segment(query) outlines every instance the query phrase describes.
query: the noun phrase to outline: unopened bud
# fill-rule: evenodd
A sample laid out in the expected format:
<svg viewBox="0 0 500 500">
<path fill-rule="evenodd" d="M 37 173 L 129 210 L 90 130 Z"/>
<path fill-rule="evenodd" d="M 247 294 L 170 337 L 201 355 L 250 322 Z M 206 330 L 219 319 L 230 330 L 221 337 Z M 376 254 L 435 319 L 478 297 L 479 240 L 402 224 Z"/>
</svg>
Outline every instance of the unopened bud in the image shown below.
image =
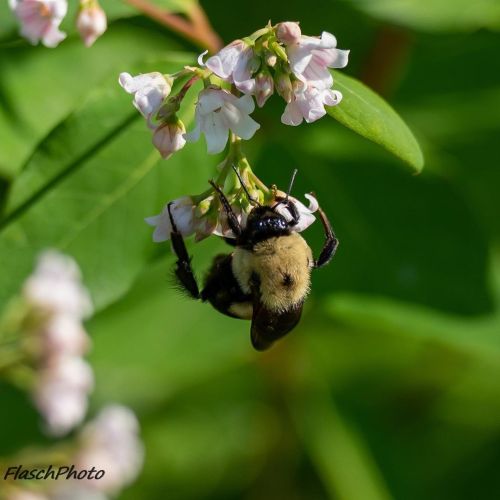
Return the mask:
<svg viewBox="0 0 500 500">
<path fill-rule="evenodd" d="M 277 61 L 277 55 L 270 51 L 266 51 L 265 54 L 265 59 L 266 65 L 270 67 L 274 67 L 276 65 Z"/>
<path fill-rule="evenodd" d="M 279 41 L 287 45 L 296 44 L 300 39 L 301 35 L 301 31 L 298 23 L 294 22 L 282 22 L 284 23 L 279 23 L 276 29 L 276 35 Z"/>
<path fill-rule="evenodd" d="M 107 20 L 105 12 L 96 1 L 83 4 L 76 20 L 76 26 L 85 45 L 85 46 L 89 47 L 107 30 Z"/>
<path fill-rule="evenodd" d="M 161 123 L 154 132 L 152 141 L 154 145 L 161 154 L 164 159 L 168 159 L 177 151 L 183 148 L 186 142 L 184 135 L 186 132 L 185 127 L 182 121 L 173 117 L 172 121 Z"/>
<path fill-rule="evenodd" d="M 273 94 L 274 90 L 274 83 L 272 78 L 270 74 L 266 72 L 261 72 L 256 76 L 255 95 L 258 107 L 263 107 L 268 98 Z"/>
<path fill-rule="evenodd" d="M 280 73 L 276 79 L 276 88 L 279 95 L 289 104 L 292 100 L 293 94 L 293 90 L 292 83 L 290 77 L 287 73 Z"/>
</svg>

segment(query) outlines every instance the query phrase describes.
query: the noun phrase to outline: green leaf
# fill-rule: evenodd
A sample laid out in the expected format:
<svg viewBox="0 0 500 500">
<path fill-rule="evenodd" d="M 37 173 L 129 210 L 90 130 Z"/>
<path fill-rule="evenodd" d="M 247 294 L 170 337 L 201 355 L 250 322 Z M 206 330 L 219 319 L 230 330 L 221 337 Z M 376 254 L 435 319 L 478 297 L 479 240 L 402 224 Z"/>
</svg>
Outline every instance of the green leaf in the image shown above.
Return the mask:
<svg viewBox="0 0 500 500">
<path fill-rule="evenodd" d="M 417 171 L 421 171 L 424 164 L 423 154 L 417 141 L 410 129 L 402 119 L 387 102 L 359 81 L 342 73 L 334 72 L 334 88 L 342 92 L 343 98 L 339 105 L 328 108 L 328 114 L 345 126 L 362 136 L 378 144 L 411 166 Z"/>
<path fill-rule="evenodd" d="M 144 217 L 158 213 L 169 199 L 205 189 L 207 180 L 212 174 L 214 159 L 207 159 L 205 146 L 202 142 L 189 146 L 166 162 L 161 160 L 158 152 L 151 146 L 151 134 L 142 118 L 131 106 L 130 97 L 124 94 L 115 81 L 110 81 L 108 88 L 94 95 L 89 109 L 77 113 L 69 119 L 69 127 L 62 126 L 41 145 L 33 158 L 34 164 L 26 169 L 26 182 L 23 174 L 19 179 L 19 188 L 14 187 L 13 211 L 0 234 L 0 261 L 10 271 L 0 276 L 0 303 L 19 291 L 21 284 L 33 267 L 36 256 L 43 248 L 54 247 L 74 256 L 82 268 L 85 283 L 90 289 L 96 308 L 100 309 L 120 296 L 126 291 L 153 251 L 150 228 L 144 223 Z M 133 111 L 132 119 L 109 119 L 108 129 L 97 122 L 115 109 L 121 100 L 127 115 Z M 192 116 L 196 94 L 195 88 L 186 98 L 184 117 L 188 125 Z M 75 146 L 75 153 L 58 154 L 68 146 Z M 92 128 L 92 122 L 103 136 L 97 138 Z M 116 100 L 109 96 L 114 93 L 119 96 Z M 199 182 L 190 182 L 191 176 Z M 185 176 L 188 167 L 190 176 Z"/>
<path fill-rule="evenodd" d="M 496 0 L 453 0 L 379 0 L 375 2 L 371 0 L 349 0 L 358 8 L 377 18 L 424 31 L 470 31 L 482 28 L 488 28 L 496 30 L 500 29 L 500 3 Z"/>
<path fill-rule="evenodd" d="M 12 178 L 20 171 L 34 149 L 49 133 L 56 126 L 72 112 L 93 89 L 108 77 L 130 69 L 138 61 L 157 61 L 163 56 L 166 62 L 179 59 L 175 52 L 176 44 L 160 33 L 130 24 L 119 24 L 111 27 L 99 44 L 99 50 L 87 50 L 80 41 L 75 39 L 66 41 L 55 50 L 24 46 L 0 50 L 0 72 L 1 76 L 0 95 L 0 136 L 2 140 L 0 151 L 0 173 Z M 183 65 L 188 59 L 187 54 L 181 55 Z M 124 44 L 130 45 L 127 50 L 123 50 Z M 157 66 L 151 69 L 162 69 Z M 121 91 L 116 84 L 117 92 Z"/>
</svg>

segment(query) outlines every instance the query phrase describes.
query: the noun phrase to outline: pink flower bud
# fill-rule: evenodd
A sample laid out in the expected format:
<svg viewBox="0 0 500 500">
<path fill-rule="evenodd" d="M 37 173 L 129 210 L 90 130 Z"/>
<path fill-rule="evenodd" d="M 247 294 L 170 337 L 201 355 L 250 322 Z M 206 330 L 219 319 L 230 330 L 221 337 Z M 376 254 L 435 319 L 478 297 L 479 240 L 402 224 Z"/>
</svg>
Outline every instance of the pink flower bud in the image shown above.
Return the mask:
<svg viewBox="0 0 500 500">
<path fill-rule="evenodd" d="M 276 82 L 276 86 L 278 94 L 288 103 L 290 103 L 292 99 L 293 95 L 293 89 L 290 77 L 287 73 L 280 73 L 277 77 Z"/>
<path fill-rule="evenodd" d="M 96 3 L 91 3 L 81 9 L 77 17 L 76 26 L 85 45 L 89 47 L 107 30 L 107 19 L 104 10 Z"/>
<path fill-rule="evenodd" d="M 256 79 L 255 94 L 256 99 L 258 107 L 263 107 L 268 98 L 273 94 L 274 90 L 274 85 L 273 80 L 270 74 L 262 72 L 257 75 Z"/>
<path fill-rule="evenodd" d="M 278 40 L 286 45 L 296 44 L 301 38 L 301 31 L 298 23 L 294 22 L 284 22 L 277 25 L 276 33 Z"/>
<path fill-rule="evenodd" d="M 153 137 L 153 143 L 164 159 L 168 159 L 177 151 L 183 148 L 186 142 L 184 135 L 186 132 L 184 125 L 179 119 L 173 122 L 166 122 L 159 125 L 154 132 Z"/>
</svg>

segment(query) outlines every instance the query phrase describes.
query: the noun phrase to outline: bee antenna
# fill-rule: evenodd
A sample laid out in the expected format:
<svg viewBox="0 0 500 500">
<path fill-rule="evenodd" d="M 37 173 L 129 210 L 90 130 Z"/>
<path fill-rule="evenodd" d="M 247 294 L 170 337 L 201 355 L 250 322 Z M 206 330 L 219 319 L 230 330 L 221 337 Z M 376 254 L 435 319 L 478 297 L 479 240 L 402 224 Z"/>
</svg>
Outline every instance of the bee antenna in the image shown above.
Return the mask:
<svg viewBox="0 0 500 500">
<path fill-rule="evenodd" d="M 236 164 L 232 163 L 232 167 L 247 197 L 250 202 L 257 205 L 257 206 L 261 206 L 259 202 L 252 197 L 249 193 L 247 188 L 241 176 L 239 171 L 235 165 Z"/>
<path fill-rule="evenodd" d="M 291 192 L 295 179 L 296 176 L 298 172 L 298 169 L 294 169 L 294 171 L 293 171 L 289 186 L 286 196 L 286 201 L 287 201 Z"/>
</svg>

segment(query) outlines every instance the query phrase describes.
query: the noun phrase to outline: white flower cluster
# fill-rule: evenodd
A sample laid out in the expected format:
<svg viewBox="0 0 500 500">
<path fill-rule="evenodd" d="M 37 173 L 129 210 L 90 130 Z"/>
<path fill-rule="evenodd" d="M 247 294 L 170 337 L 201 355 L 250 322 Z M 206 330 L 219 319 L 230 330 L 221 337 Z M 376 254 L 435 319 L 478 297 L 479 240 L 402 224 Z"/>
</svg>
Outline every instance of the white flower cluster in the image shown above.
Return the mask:
<svg viewBox="0 0 500 500">
<path fill-rule="evenodd" d="M 216 217 L 212 219 L 197 215 L 197 206 L 191 197 L 183 196 L 166 204 L 160 214 L 145 219 L 148 224 L 154 227 L 153 242 L 161 242 L 169 240 L 172 230 L 172 226 L 168 210 L 170 205 L 171 214 L 178 231 L 184 236 L 196 235 L 196 239 L 199 240 L 211 234 L 228 238 L 236 238 L 229 227 L 224 211 L 218 211 Z M 310 203 L 308 208 L 293 196 L 289 196 L 289 202 L 294 204 L 299 215 L 299 222 L 292 230 L 301 232 L 311 225 L 315 220 L 313 213 L 318 210 L 318 202 L 311 194 L 305 194 Z M 244 228 L 248 213 L 234 205 L 233 209 L 236 213 L 239 222 Z M 276 211 L 282 215 L 289 221 L 292 217 L 290 212 L 283 204 L 279 204 Z M 203 201 L 212 202 L 213 194 L 209 199 Z"/>
<path fill-rule="evenodd" d="M 302 36 L 298 23 L 284 22 L 273 27 L 269 26 L 242 40 L 236 40 L 211 57 L 203 65 L 202 54 L 199 59 L 200 68 L 187 67 L 176 75 L 162 75 L 157 72 L 145 74 L 134 77 L 127 73 L 120 74 L 119 83 L 127 92 L 134 95 L 133 103 L 146 119 L 153 132 L 153 143 L 164 158 L 168 158 L 174 153 L 184 147 L 186 141 L 197 141 L 203 132 L 206 138 L 208 152 L 212 154 L 220 153 L 227 145 L 229 130 L 242 139 L 250 139 L 261 126 L 249 116 L 255 109 L 253 97 L 261 108 L 275 91 L 286 101 L 286 107 L 281 119 L 284 124 L 296 126 L 304 120 L 308 123 L 314 122 L 326 114 L 325 107 L 338 104 L 342 98 L 342 93 L 332 90 L 333 78 L 328 68 L 342 68 L 347 65 L 349 51 L 336 48 L 337 42 L 332 34 L 325 32 L 319 37 Z M 177 117 L 181 102 L 193 81 L 202 78 L 206 87 L 198 95 L 195 113 L 196 123 L 193 131 L 186 133 L 184 125 Z M 187 74 L 195 75 L 175 97 L 169 97 L 174 80 Z"/>
<path fill-rule="evenodd" d="M 52 482 L 47 490 L 35 491 L 25 488 L 17 487 L 10 490 L 5 500 L 106 500 L 117 495 L 122 489 L 134 481 L 138 475 L 142 467 L 144 456 L 144 448 L 139 436 L 139 424 L 136 417 L 132 411 L 125 407 L 117 405 L 111 405 L 104 408 L 94 420 L 85 425 L 79 434 L 76 450 L 69 460 L 76 470 L 91 470 L 104 471 L 104 475 L 99 479 L 68 479 L 63 482 L 59 481 Z"/>
<path fill-rule="evenodd" d="M 40 41 L 47 47 L 53 48 L 66 38 L 66 34 L 59 29 L 61 23 L 67 14 L 68 8 L 67 0 L 9 0 L 10 7 L 20 22 L 20 34 L 34 45 L 38 44 Z M 85 45 L 89 47 L 107 30 L 107 20 L 106 15 L 97 0 L 81 0 L 79 13 L 76 22 L 76 26 Z"/>
<path fill-rule="evenodd" d="M 144 448 L 139 436 L 139 424 L 136 417 L 132 411 L 125 407 L 117 405 L 111 405 L 103 409 L 94 420 L 85 425 L 80 435 L 80 442 L 78 451 L 74 459 L 75 466 L 80 469 L 89 469 L 93 467 L 105 471 L 105 475 L 100 479 L 89 479 L 86 485 L 89 489 L 109 494 L 114 494 L 135 480 L 142 467 L 144 456 Z"/>
<path fill-rule="evenodd" d="M 92 313 L 92 307 L 88 291 L 82 286 L 80 272 L 75 262 L 69 257 L 53 251 L 48 251 L 41 255 L 34 273 L 25 282 L 23 293 L 25 299 L 36 314 L 35 340 L 38 348 L 35 362 L 36 376 L 33 395 L 36 406 L 43 415 L 49 432 L 54 435 L 63 435 L 82 421 L 87 409 L 87 396 L 93 386 L 93 376 L 91 368 L 82 358 L 89 347 L 90 342 L 81 322 Z"/>
</svg>

